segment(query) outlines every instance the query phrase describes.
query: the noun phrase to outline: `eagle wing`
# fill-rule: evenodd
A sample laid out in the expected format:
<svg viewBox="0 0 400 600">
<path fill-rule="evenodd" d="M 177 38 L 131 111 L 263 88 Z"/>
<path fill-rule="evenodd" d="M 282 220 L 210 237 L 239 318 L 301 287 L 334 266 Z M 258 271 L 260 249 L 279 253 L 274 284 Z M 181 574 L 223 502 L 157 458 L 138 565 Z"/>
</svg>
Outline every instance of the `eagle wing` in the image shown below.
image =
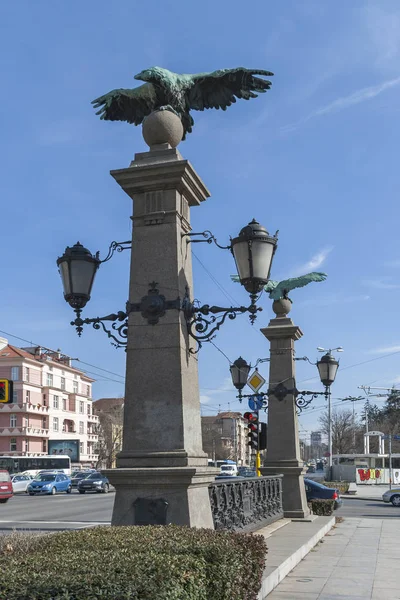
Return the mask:
<svg viewBox="0 0 400 600">
<path fill-rule="evenodd" d="M 154 109 L 157 103 L 157 95 L 155 87 L 150 83 L 146 83 L 134 89 L 116 89 L 92 101 L 95 109 L 99 109 L 96 113 L 102 120 L 121 121 L 125 121 L 132 124 L 138 125 L 142 123 L 145 117 L 149 115 Z"/>
<path fill-rule="evenodd" d="M 255 75 L 272 76 L 273 73 L 263 70 L 248 69 L 240 67 L 235 69 L 225 69 L 219 70 L 209 73 L 203 73 L 192 76 L 192 84 L 187 93 L 187 101 L 190 109 L 201 110 L 212 108 L 226 110 L 227 107 L 236 102 L 236 98 L 242 98 L 247 100 L 251 98 L 256 98 L 258 93 L 263 93 L 271 87 L 271 82 Z"/>
<path fill-rule="evenodd" d="M 281 281 L 274 290 L 270 294 L 272 299 L 277 300 L 283 297 L 283 294 L 297 288 L 303 287 L 307 285 L 312 282 L 317 282 L 324 281 L 327 277 L 326 273 L 316 272 L 312 272 L 302 276 Z"/>
</svg>

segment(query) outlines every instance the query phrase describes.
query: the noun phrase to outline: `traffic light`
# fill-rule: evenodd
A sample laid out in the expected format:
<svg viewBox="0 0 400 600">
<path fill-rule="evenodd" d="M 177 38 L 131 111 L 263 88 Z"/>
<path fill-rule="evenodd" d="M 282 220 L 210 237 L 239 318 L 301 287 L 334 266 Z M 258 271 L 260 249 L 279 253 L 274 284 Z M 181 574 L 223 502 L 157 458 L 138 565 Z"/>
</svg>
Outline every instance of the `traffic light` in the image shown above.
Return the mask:
<svg viewBox="0 0 400 600">
<path fill-rule="evenodd" d="M 0 403 L 12 403 L 13 401 L 13 382 L 7 379 L 0 379 Z"/>
<path fill-rule="evenodd" d="M 267 447 L 267 424 L 263 422 L 260 423 L 259 445 L 259 450 L 265 450 Z"/>
<path fill-rule="evenodd" d="M 248 432 L 248 445 L 257 452 L 258 448 L 258 413 L 246 412 L 244 415 L 244 419 L 247 420 Z"/>
</svg>

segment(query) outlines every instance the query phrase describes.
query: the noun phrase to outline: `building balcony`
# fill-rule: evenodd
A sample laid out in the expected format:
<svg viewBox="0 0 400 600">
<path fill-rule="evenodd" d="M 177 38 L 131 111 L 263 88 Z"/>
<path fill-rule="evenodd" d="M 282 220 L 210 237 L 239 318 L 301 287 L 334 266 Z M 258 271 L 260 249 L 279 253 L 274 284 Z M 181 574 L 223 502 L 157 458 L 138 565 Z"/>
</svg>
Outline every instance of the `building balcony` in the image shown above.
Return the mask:
<svg viewBox="0 0 400 600">
<path fill-rule="evenodd" d="M 92 441 L 97 442 L 99 437 L 98 434 L 92 433 L 91 432 L 87 432 L 87 436 L 89 441 Z"/>
<path fill-rule="evenodd" d="M 22 413 L 45 414 L 49 412 L 49 406 L 44 406 L 40 404 L 24 403 L 16 404 L 15 402 L 10 404 L 0 404 L 0 411 L 3 411 L 3 413 L 13 413 L 13 414 L 18 412 Z"/>
<path fill-rule="evenodd" d="M 88 422 L 92 422 L 98 424 L 99 422 L 99 417 L 97 415 L 91 414 L 92 415 L 87 415 L 87 418 Z"/>
<path fill-rule="evenodd" d="M 0 428 L 0 436 L 6 436 L 15 437 L 19 436 L 30 437 L 49 437 L 49 429 L 47 429 L 36 427 L 27 426 L 23 427 L 6 427 Z"/>
</svg>

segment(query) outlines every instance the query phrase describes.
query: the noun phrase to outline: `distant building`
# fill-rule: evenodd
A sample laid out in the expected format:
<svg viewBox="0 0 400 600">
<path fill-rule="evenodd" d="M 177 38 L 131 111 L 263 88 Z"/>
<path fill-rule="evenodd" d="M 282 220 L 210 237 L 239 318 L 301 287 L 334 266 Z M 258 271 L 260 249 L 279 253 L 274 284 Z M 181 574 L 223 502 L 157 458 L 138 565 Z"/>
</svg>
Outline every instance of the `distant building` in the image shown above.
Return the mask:
<svg viewBox="0 0 400 600">
<path fill-rule="evenodd" d="M 317 431 L 315 432 L 311 432 L 311 445 L 314 446 L 321 446 L 322 442 L 322 436 L 321 432 Z"/>
<path fill-rule="evenodd" d="M 94 380 L 78 369 L 73 367 L 71 358 L 58 351 L 53 351 L 39 347 L 18 348 L 9 344 L 5 338 L 0 338 L 0 378 L 13 380 L 13 404 L 0 404 L 0 455 L 13 455 L 37 456 L 60 453 L 66 453 L 70 455 L 73 464 L 77 466 L 89 466 L 98 462 L 95 447 L 98 441 L 97 427 L 99 420 L 93 413 L 92 404 L 92 384 Z"/>
<path fill-rule="evenodd" d="M 94 413 L 99 417 L 99 437 L 97 449 L 98 453 L 98 464 L 103 468 L 114 468 L 116 465 L 116 454 L 122 450 L 123 426 L 124 398 L 103 398 L 96 400 L 93 404 Z"/>
<path fill-rule="evenodd" d="M 248 431 L 247 424 L 240 412 L 221 412 L 214 416 L 201 416 L 203 445 L 203 449 L 211 460 L 222 460 L 226 459 L 235 460 L 238 465 L 250 465 L 250 449 L 248 445 Z"/>
</svg>

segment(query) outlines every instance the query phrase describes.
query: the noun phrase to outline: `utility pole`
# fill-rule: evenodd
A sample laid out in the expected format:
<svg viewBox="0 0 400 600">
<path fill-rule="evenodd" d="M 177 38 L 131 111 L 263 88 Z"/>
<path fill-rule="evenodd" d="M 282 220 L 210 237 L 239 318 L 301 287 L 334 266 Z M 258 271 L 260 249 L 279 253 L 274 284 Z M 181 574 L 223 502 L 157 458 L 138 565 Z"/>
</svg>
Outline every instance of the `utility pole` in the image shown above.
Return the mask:
<svg viewBox="0 0 400 600">
<path fill-rule="evenodd" d="M 389 488 L 391 491 L 392 487 L 392 436 L 393 435 L 389 434 Z"/>
</svg>

